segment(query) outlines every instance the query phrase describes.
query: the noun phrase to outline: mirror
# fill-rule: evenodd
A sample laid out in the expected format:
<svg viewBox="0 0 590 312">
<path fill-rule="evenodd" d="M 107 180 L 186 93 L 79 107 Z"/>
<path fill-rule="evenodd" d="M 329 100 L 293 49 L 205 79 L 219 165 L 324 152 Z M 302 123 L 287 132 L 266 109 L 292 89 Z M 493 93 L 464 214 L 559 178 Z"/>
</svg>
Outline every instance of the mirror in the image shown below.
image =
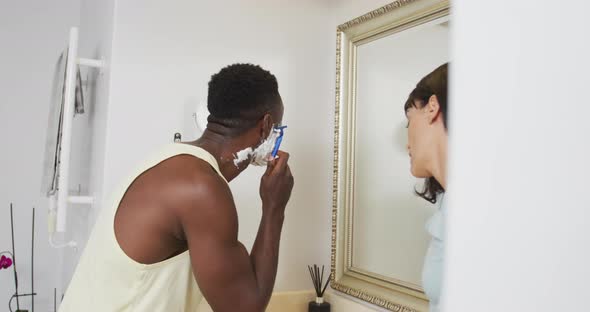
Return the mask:
<svg viewBox="0 0 590 312">
<path fill-rule="evenodd" d="M 424 230 L 424 225 L 435 209 L 426 201 L 416 196 L 413 191 L 417 180 L 410 175 L 410 164 L 406 146 L 406 119 L 403 109 L 408 94 L 419 80 L 440 65 L 448 61 L 448 28 L 444 17 L 431 23 L 360 46 L 357 53 L 356 116 L 355 173 L 354 204 L 356 208 L 353 218 L 353 266 L 367 271 L 406 282 L 411 287 L 420 289 L 421 263 L 424 258 L 430 237 Z M 398 251 L 404 251 L 401 257 Z"/>
<path fill-rule="evenodd" d="M 430 237 L 424 225 L 437 208 L 415 195 L 414 188 L 420 188 L 421 182 L 410 175 L 410 160 L 406 147 L 407 138 L 406 119 L 403 107 L 408 95 L 420 79 L 442 64 L 449 61 L 449 2 L 437 0 L 415 0 L 394 2 L 340 26 L 338 30 L 337 69 L 335 171 L 332 268 L 334 275 L 333 288 L 394 311 L 428 311 L 428 302 L 421 285 L 421 271 Z"/>
</svg>

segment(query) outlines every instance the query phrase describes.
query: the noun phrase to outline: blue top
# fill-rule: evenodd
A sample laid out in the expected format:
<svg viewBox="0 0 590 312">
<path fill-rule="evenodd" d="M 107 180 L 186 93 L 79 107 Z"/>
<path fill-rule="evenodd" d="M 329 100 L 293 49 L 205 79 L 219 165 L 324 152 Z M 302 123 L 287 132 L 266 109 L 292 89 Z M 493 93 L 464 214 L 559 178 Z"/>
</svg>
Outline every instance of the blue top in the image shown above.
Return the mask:
<svg viewBox="0 0 590 312">
<path fill-rule="evenodd" d="M 425 257 L 422 275 L 422 281 L 424 290 L 430 301 L 430 312 L 440 312 L 440 300 L 442 284 L 443 274 L 444 248 L 445 212 L 444 195 L 440 197 L 440 204 L 439 208 L 435 214 L 433 214 L 426 224 L 426 229 L 432 237 Z"/>
</svg>

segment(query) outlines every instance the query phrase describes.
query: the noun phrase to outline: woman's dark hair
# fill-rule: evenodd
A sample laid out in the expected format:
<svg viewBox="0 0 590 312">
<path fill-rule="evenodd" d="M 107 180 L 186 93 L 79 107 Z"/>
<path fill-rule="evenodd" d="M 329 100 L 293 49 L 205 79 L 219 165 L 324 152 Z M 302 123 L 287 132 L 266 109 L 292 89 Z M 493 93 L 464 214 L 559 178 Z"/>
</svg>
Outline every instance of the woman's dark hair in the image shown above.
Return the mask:
<svg viewBox="0 0 590 312">
<path fill-rule="evenodd" d="M 447 108 L 448 110 L 447 99 L 448 87 L 447 83 L 448 77 L 448 63 L 445 63 L 423 78 L 418 83 L 415 88 L 410 94 L 404 106 L 405 113 L 412 107 L 421 108 L 427 104 L 431 96 L 435 95 L 439 103 L 445 129 L 448 128 Z M 434 204 L 437 202 L 437 196 L 445 191 L 441 184 L 433 177 L 425 179 L 424 187 L 422 191 L 415 190 L 417 195 Z"/>
</svg>

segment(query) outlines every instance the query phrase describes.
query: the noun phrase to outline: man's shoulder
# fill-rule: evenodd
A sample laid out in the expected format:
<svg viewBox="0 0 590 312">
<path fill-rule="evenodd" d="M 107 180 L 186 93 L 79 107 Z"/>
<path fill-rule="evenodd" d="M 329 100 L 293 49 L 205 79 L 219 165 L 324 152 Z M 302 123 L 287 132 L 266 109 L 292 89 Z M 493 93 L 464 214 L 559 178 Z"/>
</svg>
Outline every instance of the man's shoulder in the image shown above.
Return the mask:
<svg viewBox="0 0 590 312">
<path fill-rule="evenodd" d="M 224 228 L 232 228 L 237 226 L 237 214 L 232 194 L 228 184 L 225 181 L 209 163 L 195 158 L 182 157 L 178 160 L 178 164 L 182 170 L 174 187 L 182 189 L 182 198 L 173 199 L 175 213 L 181 221 L 183 227 L 192 227 L 196 226 L 203 229 L 208 228 L 214 223 Z"/>
<path fill-rule="evenodd" d="M 173 163 L 170 167 L 170 174 L 172 178 L 174 188 L 181 189 L 182 197 L 182 201 L 192 210 L 196 206 L 203 206 L 212 201 L 220 201 L 226 199 L 233 201 L 231 191 L 228 185 L 215 169 L 206 161 L 191 155 L 180 155 L 171 160 Z"/>
</svg>

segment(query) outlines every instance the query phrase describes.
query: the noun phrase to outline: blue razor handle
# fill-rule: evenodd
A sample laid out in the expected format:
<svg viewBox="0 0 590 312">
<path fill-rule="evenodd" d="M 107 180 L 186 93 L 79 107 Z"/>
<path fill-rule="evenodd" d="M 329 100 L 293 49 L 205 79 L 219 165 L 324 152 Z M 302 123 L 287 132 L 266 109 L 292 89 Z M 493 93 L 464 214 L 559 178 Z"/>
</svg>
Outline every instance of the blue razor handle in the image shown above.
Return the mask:
<svg viewBox="0 0 590 312">
<path fill-rule="evenodd" d="M 275 158 L 276 158 L 277 155 L 280 148 L 281 143 L 283 138 L 284 133 L 284 129 L 288 127 L 286 126 L 280 126 L 282 127 L 277 127 L 274 129 L 280 131 L 280 133 L 275 143 L 274 149 L 273 149 L 272 153 L 272 157 Z"/>
</svg>

